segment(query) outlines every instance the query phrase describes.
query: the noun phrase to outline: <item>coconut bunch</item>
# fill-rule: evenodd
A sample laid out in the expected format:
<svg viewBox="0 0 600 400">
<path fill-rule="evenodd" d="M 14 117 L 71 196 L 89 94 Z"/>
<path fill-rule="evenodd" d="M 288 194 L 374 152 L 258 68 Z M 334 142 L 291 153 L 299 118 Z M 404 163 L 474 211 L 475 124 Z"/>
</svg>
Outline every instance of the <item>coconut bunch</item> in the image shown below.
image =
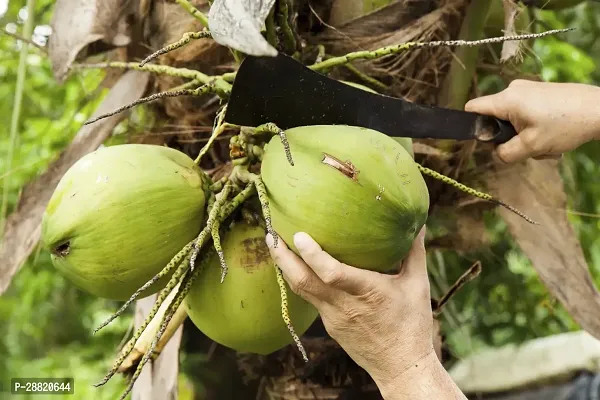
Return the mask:
<svg viewBox="0 0 600 400">
<path fill-rule="evenodd" d="M 300 230 L 309 233 L 331 255 L 352 266 L 387 273 L 405 257 L 417 233 L 428 219 L 431 194 L 426 178 L 463 192 L 475 199 L 501 206 L 533 224 L 533 220 L 502 201 L 415 162 L 415 147 L 409 138 L 392 138 L 373 130 L 348 126 L 303 126 L 283 131 L 269 120 L 259 127 L 237 127 L 224 120 L 228 96 L 235 79 L 235 67 L 243 57 L 243 46 L 221 44 L 208 28 L 207 4 L 194 5 L 183 0 L 176 4 L 156 3 L 148 26 L 173 25 L 168 19 L 191 15 L 194 20 L 155 40 L 172 42 L 138 62 L 120 61 L 79 67 L 130 69 L 156 74 L 155 89 L 169 88 L 86 122 L 91 124 L 148 101 L 163 100 L 163 114 L 172 118 L 185 114 L 183 125 L 207 127 L 208 138 L 201 144 L 166 147 L 155 144 L 133 143 L 102 148 L 79 159 L 64 175 L 53 194 L 43 217 L 42 238 L 57 269 L 82 289 L 99 297 L 127 301 L 98 330 L 117 318 L 135 300 L 158 292 L 154 306 L 99 385 L 106 383 L 118 371 L 135 367 L 125 398 L 143 368 L 186 316 L 210 339 L 236 351 L 267 355 L 293 343 L 305 361 L 309 360 L 300 337 L 319 316 L 314 307 L 288 289 L 279 268 L 270 257 L 263 238 L 270 232 L 276 243 L 282 239 L 294 250 L 292 235 Z M 351 60 L 384 60 L 415 52 L 464 45 L 470 47 L 538 37 L 546 34 L 494 38 L 471 42 L 406 42 L 365 51 L 329 56 L 321 45 L 312 46 L 298 31 L 300 25 L 310 27 L 302 33 L 308 37 L 315 21 L 295 19 L 305 5 L 284 0 L 272 3 L 260 34 L 273 48 L 295 56 L 323 74 L 346 67 L 370 87 L 346 82 L 373 92 L 378 80 L 351 66 Z M 436 301 L 436 312 L 448 300 Z M 199 58 L 192 53 L 216 57 Z M 140 339 L 149 340 L 140 348 Z"/>
</svg>

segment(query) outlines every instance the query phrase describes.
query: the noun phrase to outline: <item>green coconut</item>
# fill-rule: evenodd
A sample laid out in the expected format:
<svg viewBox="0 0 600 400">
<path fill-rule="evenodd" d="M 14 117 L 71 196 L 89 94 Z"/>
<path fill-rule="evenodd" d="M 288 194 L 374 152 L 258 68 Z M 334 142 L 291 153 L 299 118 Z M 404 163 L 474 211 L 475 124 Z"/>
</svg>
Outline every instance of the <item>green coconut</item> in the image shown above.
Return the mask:
<svg viewBox="0 0 600 400">
<path fill-rule="evenodd" d="M 413 142 L 411 138 L 399 137 L 391 137 L 403 146 L 410 154 L 414 160 Z M 353 87 L 354 87 L 373 93 L 377 93 L 376 91 L 370 88 L 360 84 L 354 82 L 344 81 L 339 81 Z"/>
<path fill-rule="evenodd" d="M 312 236 L 325 250 L 342 262 L 361 268 L 380 271 L 390 270 L 407 255 L 416 235 L 427 219 L 429 196 L 427 186 L 417 165 L 404 147 L 388 136 L 370 129 L 341 125 L 329 126 L 320 125 L 293 128 L 285 131 L 295 166 L 289 164 L 279 137 L 274 137 L 267 145 L 263 158 L 261 173 L 267 192 L 273 228 L 297 254 L 292 235 L 302 230 Z"/>
<path fill-rule="evenodd" d="M 198 278 L 193 284 L 184 302 L 188 314 L 192 322 L 209 338 L 222 345 L 238 351 L 260 354 L 268 354 L 294 342 L 282 317 L 279 286 L 277 282 L 275 266 L 265 242 L 266 231 L 262 227 L 244 222 L 236 222 L 224 236 L 222 247 L 228 268 L 228 272 L 222 284 L 219 258 L 216 254 L 208 262 Z M 318 312 L 311 304 L 288 290 L 287 294 L 289 315 L 298 335 L 302 335 L 317 318 Z"/>
<path fill-rule="evenodd" d="M 155 145 L 127 144 L 102 148 L 79 159 L 62 177 L 47 206 L 42 220 L 42 240 L 50 252 L 53 265 L 79 288 L 99 297 L 125 301 L 140 287 L 164 268 L 174 255 L 199 234 L 204 219 L 206 198 L 209 180 L 188 156 L 174 149 Z M 147 296 L 161 289 L 168 282 L 165 276 L 141 295 Z"/>
</svg>

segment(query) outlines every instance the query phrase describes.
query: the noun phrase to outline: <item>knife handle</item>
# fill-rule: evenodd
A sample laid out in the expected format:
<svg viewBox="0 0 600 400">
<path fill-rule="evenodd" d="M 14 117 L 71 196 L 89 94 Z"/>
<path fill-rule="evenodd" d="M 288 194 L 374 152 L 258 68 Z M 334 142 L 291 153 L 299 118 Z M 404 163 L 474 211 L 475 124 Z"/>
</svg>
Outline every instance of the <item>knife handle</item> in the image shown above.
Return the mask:
<svg viewBox="0 0 600 400">
<path fill-rule="evenodd" d="M 513 138 L 517 133 L 514 127 L 509 121 L 486 115 L 478 115 L 476 120 L 474 136 L 478 140 L 482 142 L 491 142 L 497 144 L 502 144 Z"/>
</svg>

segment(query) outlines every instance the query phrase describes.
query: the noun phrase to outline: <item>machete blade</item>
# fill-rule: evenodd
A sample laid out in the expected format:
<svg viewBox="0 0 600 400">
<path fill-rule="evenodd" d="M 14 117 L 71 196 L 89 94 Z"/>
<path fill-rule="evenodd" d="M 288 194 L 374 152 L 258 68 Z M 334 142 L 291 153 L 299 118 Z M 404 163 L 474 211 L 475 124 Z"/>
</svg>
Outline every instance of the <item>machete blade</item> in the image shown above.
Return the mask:
<svg viewBox="0 0 600 400">
<path fill-rule="evenodd" d="M 247 56 L 240 66 L 235 78 L 224 121 L 241 126 L 257 126 L 270 121 L 285 130 L 293 127 L 311 125 L 351 125 L 372 129 L 394 137 L 407 137 L 419 139 L 430 139 L 477 140 L 486 142 L 503 143 L 517 134 L 509 122 L 492 117 L 469 112 L 417 104 L 401 99 L 365 91 L 327 77 L 313 70 L 281 52 L 276 57 L 263 57 Z"/>
</svg>

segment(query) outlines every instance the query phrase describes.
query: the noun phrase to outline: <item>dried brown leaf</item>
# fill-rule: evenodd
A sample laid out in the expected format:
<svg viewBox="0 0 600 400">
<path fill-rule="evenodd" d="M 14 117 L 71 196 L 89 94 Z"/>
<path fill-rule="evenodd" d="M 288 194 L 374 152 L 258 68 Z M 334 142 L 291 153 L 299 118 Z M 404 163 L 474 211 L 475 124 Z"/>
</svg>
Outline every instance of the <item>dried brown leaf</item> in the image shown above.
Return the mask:
<svg viewBox="0 0 600 400">
<path fill-rule="evenodd" d="M 521 11 L 522 11 L 514 0 L 502 0 L 503 4 L 505 19 L 504 36 L 512 36 L 518 34 L 515 25 L 517 17 Z M 521 41 L 507 41 L 503 43 L 500 62 L 505 62 L 518 56 L 521 44 Z"/>
<path fill-rule="evenodd" d="M 507 224 L 511 233 L 523 251 L 531 261 L 541 280 L 550 292 L 565 308 L 579 325 L 600 340 L 600 294 L 594 284 L 576 234 L 568 220 L 566 211 L 567 199 L 557 162 L 552 160 L 537 161 L 529 160 L 522 164 L 498 167 L 496 171 L 491 172 L 488 181 L 490 192 L 507 203 L 523 211 L 541 225 L 532 225 L 513 213 L 503 208 L 498 209 L 500 214 Z"/>
<path fill-rule="evenodd" d="M 14 275 L 31 253 L 40 239 L 41 231 L 41 219 L 47 203 L 60 179 L 63 175 L 79 158 L 97 149 L 110 135 L 114 127 L 125 118 L 126 114 L 118 114 L 93 124 L 83 126 L 79 131 L 67 149 L 49 166 L 48 170 L 24 187 L 16 209 L 7 219 L 5 232 L 0 249 L 0 295 L 6 291 Z M 116 84 L 109 92 L 93 116 L 97 116 L 112 111 L 116 108 L 127 104 L 140 98 L 144 93 L 150 77 L 147 72 L 129 71 L 121 77 Z"/>
<path fill-rule="evenodd" d="M 181 342 L 183 327 L 181 324 L 168 341 L 158 357 L 151 363 L 143 368 L 141 373 L 138 379 L 133 386 L 131 397 L 132 400 L 150 400 L 177 399 L 177 390 L 179 366 L 179 349 Z M 135 330 L 139 328 L 148 316 L 157 298 L 157 294 L 136 301 L 135 318 Z M 139 362 L 143 355 L 138 353 L 137 362 Z M 158 325 L 151 328 L 146 328 L 155 331 Z M 129 357 L 127 361 L 133 361 Z M 172 301 L 170 297 L 168 301 Z"/>
<path fill-rule="evenodd" d="M 267 42 L 267 40 L 262 36 L 261 31 L 265 23 L 266 18 L 269 12 L 275 3 L 275 0 L 215 0 L 212 4 L 208 15 L 210 31 L 212 36 L 217 43 L 240 51 L 249 55 L 258 56 L 277 56 L 277 50 Z"/>
<path fill-rule="evenodd" d="M 130 44 L 132 39 L 132 23 L 135 19 L 135 15 L 140 0 L 57 0 L 54 7 L 51 23 L 52 33 L 48 41 L 48 49 L 55 77 L 59 82 L 63 82 L 72 63 L 88 56 L 104 52 L 113 48 L 126 46 Z"/>
</svg>

